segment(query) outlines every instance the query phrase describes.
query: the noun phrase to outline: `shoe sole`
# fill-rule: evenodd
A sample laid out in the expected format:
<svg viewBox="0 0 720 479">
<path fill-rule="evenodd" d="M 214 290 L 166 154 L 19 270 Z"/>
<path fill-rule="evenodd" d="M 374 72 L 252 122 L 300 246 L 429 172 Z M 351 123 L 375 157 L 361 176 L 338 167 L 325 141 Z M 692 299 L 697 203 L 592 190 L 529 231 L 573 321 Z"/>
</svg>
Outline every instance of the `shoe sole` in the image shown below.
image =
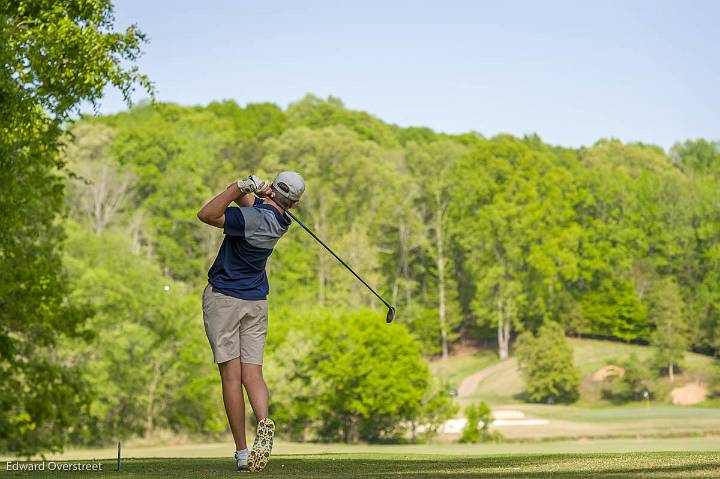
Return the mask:
<svg viewBox="0 0 720 479">
<path fill-rule="evenodd" d="M 250 472 L 261 472 L 266 466 L 269 460 L 272 449 L 275 427 L 274 423 L 268 419 L 263 419 L 258 425 L 256 441 L 248 458 L 248 467 Z"/>
</svg>

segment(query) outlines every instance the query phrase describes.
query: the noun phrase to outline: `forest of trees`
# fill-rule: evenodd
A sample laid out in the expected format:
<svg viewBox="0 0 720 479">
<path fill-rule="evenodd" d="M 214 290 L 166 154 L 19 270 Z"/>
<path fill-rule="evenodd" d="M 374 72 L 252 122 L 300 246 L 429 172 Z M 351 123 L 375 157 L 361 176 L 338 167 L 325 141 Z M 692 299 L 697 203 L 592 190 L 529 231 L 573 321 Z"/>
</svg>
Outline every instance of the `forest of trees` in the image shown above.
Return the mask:
<svg viewBox="0 0 720 479">
<path fill-rule="evenodd" d="M 113 116 L 84 118 L 69 129 L 72 139 L 64 154 L 70 171 L 80 178 L 68 180 L 69 224 L 79 231 L 127 242 L 131 253 L 156 265 L 162 276 L 195 292 L 206 283 L 205 271 L 216 253 L 222 232 L 198 224 L 193 215 L 202 203 L 237 177 L 253 172 L 270 179 L 281 169 L 295 169 L 305 176 L 308 187 L 298 214 L 397 305 L 400 320 L 421 343 L 424 355 L 443 355 L 460 339 L 495 341 L 501 358 L 507 356 L 510 339 L 525 329 L 535 330 L 547 319 L 559 321 L 569 335 L 591 335 L 636 342 L 669 341 L 661 331 L 673 322 L 672 337 L 686 348 L 714 355 L 720 344 L 720 192 L 720 151 L 718 144 L 700 140 L 677 144 L 668 155 L 657 146 L 601 140 L 590 148 L 572 149 L 546 145 L 536 136 L 441 135 L 425 129 L 395 127 L 367 114 L 346 109 L 339 100 L 307 97 L 284 110 L 272 104 L 251 104 L 244 108 L 229 100 L 196 108 L 169 104 L 145 105 Z M 376 307 L 375 303 L 330 256 L 299 231 L 283 238 L 269 264 L 274 309 Z M 67 253 L 87 260 L 85 239 L 76 253 L 69 247 Z"/>
<path fill-rule="evenodd" d="M 282 433 L 295 439 L 385 440 L 421 424 L 436 423 L 455 412 L 442 384 L 429 373 L 427 357 L 446 357 L 461 340 L 494 345 L 501 359 L 509 356 L 515 338 L 525 332 L 526 344 L 554 344 L 559 333 L 653 344 L 657 365 L 671 378 L 687 349 L 715 356 L 720 349 L 720 144 L 700 139 L 676 144 L 668 153 L 658 146 L 604 139 L 579 149 L 550 146 L 536 136 L 445 135 L 426 128 L 402 128 L 345 107 L 339 99 L 308 96 L 284 109 L 270 103 L 241 105 L 229 100 L 196 107 L 146 103 L 119 114 L 69 119 L 80 101 L 97 101 L 107 83 L 127 93 L 138 83 L 152 94 L 150 83 L 131 66 L 145 37 L 133 27 L 113 35 L 111 6 L 99 0 L 72 3 L 71 13 L 12 3 L 0 11 L 5 26 L 0 54 L 8 68 L 0 77 L 0 171 L 4 188 L 0 200 L 0 303 L 0 450 L 24 453 L 60 448 L 65 444 L 102 444 L 134 436 L 152 436 L 159 429 L 207 435 L 226 431 L 218 378 L 202 327 L 200 296 L 223 233 L 196 220 L 196 212 L 211 196 L 238 178 L 253 173 L 270 180 L 281 170 L 299 170 L 308 186 L 297 214 L 398 308 L 395 324 L 387 326 L 374 297 L 295 225 L 279 243 L 268 264 L 271 326 L 266 357 L 273 415 L 285 425 Z M 45 68 L 49 57 L 65 68 Z"/>
</svg>

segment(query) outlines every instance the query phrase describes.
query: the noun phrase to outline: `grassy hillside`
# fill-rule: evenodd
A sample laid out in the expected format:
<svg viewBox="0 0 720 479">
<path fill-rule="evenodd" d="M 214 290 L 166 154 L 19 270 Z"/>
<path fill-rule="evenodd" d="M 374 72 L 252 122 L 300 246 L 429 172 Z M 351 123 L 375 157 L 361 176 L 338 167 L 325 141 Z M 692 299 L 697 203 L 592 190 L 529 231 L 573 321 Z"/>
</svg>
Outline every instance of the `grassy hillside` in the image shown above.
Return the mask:
<svg viewBox="0 0 720 479">
<path fill-rule="evenodd" d="M 523 390 L 523 384 L 515 359 L 511 358 L 501 364 L 493 356 L 494 352 L 482 350 L 471 353 L 466 351 L 457 357 L 450 358 L 447 362 L 448 376 L 452 385 L 459 385 L 463 378 L 485 367 L 496 364 L 496 371 L 480 382 L 473 394 L 460 402 L 476 401 L 481 399 L 495 405 L 523 403 L 519 396 Z M 623 360 L 633 354 L 641 361 L 649 361 L 654 353 L 651 347 L 599 340 L 569 338 L 574 351 L 574 363 L 580 370 L 583 378 L 582 395 L 579 405 L 591 405 L 597 403 L 599 399 L 597 392 L 599 385 L 591 383 L 590 376 L 599 369 L 608 364 Z M 712 358 L 694 353 L 688 353 L 685 358 L 683 372 L 676 378 L 675 385 L 681 385 L 690 380 L 707 379 L 707 372 L 713 361 Z M 442 361 L 436 361 L 433 366 L 434 371 L 441 370 Z"/>
</svg>

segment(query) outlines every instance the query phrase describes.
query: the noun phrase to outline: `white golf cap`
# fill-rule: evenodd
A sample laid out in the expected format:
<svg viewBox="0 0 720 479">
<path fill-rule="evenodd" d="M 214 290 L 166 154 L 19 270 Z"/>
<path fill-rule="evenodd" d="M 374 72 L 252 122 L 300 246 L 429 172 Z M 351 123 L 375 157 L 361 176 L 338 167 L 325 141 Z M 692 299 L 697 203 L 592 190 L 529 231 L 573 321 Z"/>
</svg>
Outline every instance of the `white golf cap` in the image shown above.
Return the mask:
<svg viewBox="0 0 720 479">
<path fill-rule="evenodd" d="M 277 190 L 287 198 L 292 201 L 298 201 L 304 192 L 305 186 L 304 180 L 298 172 L 285 171 L 278 174 L 273 183 Z"/>
</svg>

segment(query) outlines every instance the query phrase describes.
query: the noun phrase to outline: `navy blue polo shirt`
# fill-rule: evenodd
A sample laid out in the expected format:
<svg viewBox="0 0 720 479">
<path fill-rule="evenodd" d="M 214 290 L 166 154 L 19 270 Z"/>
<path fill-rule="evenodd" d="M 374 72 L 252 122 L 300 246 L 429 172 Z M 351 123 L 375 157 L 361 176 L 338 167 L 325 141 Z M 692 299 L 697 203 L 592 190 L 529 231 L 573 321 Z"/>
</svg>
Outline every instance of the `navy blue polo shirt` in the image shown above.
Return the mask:
<svg viewBox="0 0 720 479">
<path fill-rule="evenodd" d="M 246 300 L 265 300 L 270 289 L 265 270 L 266 262 L 279 238 L 286 233 L 291 222 L 287 215 L 279 213 L 273 206 L 262 203 L 257 197 L 252 207 L 228 207 L 225 211 L 224 238 L 218 254 L 208 273 L 209 283 L 218 291 L 226 295 Z"/>
</svg>

